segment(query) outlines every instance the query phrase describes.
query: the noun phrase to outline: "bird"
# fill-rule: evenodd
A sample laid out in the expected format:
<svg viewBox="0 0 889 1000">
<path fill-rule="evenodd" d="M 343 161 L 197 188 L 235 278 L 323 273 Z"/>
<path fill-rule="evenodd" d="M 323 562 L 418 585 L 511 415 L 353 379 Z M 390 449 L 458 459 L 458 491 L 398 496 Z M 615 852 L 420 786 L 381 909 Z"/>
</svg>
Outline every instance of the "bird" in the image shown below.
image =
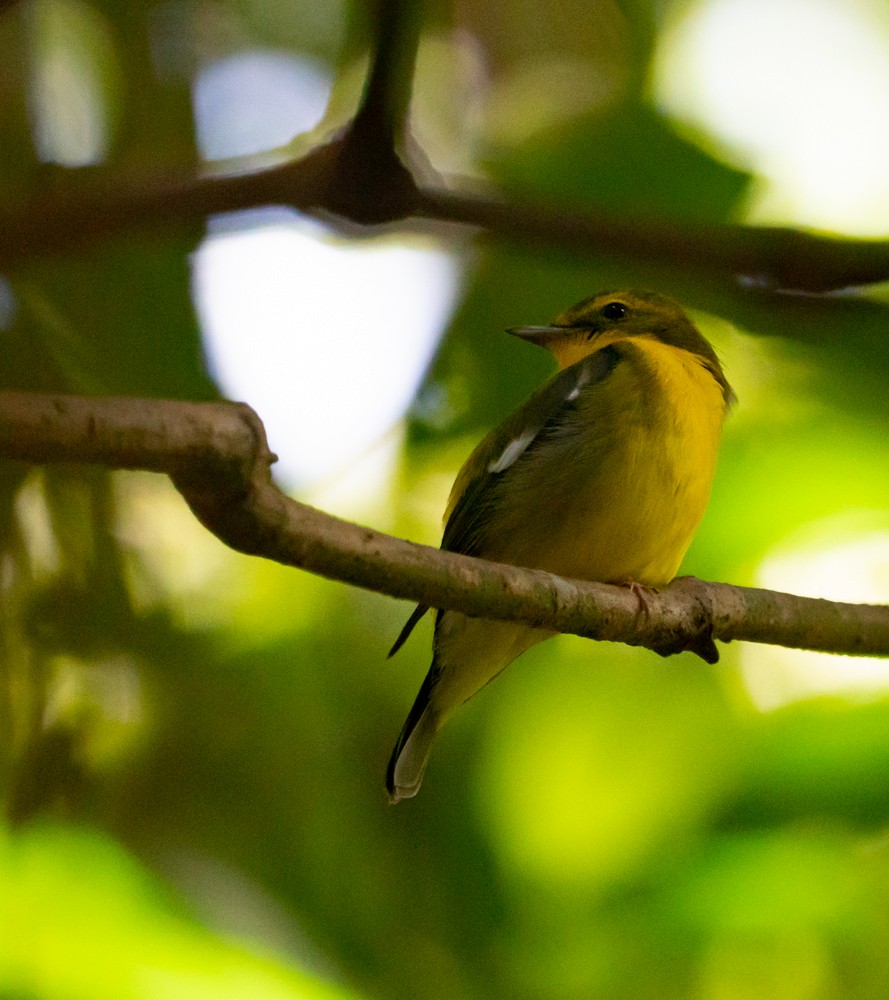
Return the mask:
<svg viewBox="0 0 889 1000">
<path fill-rule="evenodd" d="M 564 310 L 550 325 L 514 327 L 506 332 L 550 350 L 559 370 L 476 446 L 456 477 L 445 512 L 442 549 L 497 562 L 544 570 L 564 577 L 632 586 L 644 607 L 646 590 L 661 588 L 675 577 L 709 500 L 724 420 L 735 399 L 716 352 L 675 300 L 653 291 L 625 290 L 598 293 Z M 472 618 L 452 610 L 436 611 L 432 663 L 396 742 L 385 776 L 390 802 L 412 797 L 419 791 L 435 736 L 452 713 L 529 648 L 556 633 L 520 624 Z M 395 655 L 429 607 L 421 604 L 412 613 L 388 654 Z M 708 634 L 688 646 L 709 662 L 716 662 L 719 653 Z"/>
</svg>

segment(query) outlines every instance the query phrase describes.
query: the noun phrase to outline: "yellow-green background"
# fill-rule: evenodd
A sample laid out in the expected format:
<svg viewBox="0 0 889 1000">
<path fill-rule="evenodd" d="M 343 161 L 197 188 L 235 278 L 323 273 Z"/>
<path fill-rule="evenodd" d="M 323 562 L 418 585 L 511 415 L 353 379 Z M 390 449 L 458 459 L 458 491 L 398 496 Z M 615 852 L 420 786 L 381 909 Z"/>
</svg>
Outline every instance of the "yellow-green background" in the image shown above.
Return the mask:
<svg viewBox="0 0 889 1000">
<path fill-rule="evenodd" d="M 392 809 L 381 784 L 388 753 L 428 662 L 428 624 L 391 664 L 384 657 L 407 612 L 407 605 L 230 553 L 195 524 L 169 485 L 151 475 L 0 467 L 0 795 L 0 998 L 22 1000 L 230 997 L 553 998 L 669 998 L 802 1000 L 885 997 L 889 988 L 889 702 L 877 695 L 809 698 L 768 713 L 754 707 L 732 646 L 715 669 L 687 654 L 664 661 L 649 652 L 562 637 L 535 649 L 464 710 L 441 736 L 421 796 Z M 601 288 L 642 284 L 685 300 L 718 346 L 742 400 L 728 427 L 713 500 L 685 568 L 703 577 L 752 584 L 762 559 L 801 529 L 837 516 L 878 519 L 886 508 L 887 311 L 878 299 L 779 297 L 679 268 L 567 255 L 478 240 L 464 244 L 465 287 L 406 427 L 396 475 L 354 517 L 432 543 L 449 481 L 474 440 L 548 372 L 546 360 L 500 333 L 515 322 L 544 322 L 564 306 Z M 483 172 L 512 196 L 546 198 L 560 205 L 707 222 L 744 219 L 758 165 L 720 162 L 708 137 L 668 120 L 651 98 L 648 61 L 675 3 L 529 4 L 431 5 L 430 32 L 472 31 L 485 49 L 494 84 L 535 60 L 569 56 L 603 83 L 603 97 L 578 112 L 528 88 L 507 95 L 465 148 L 433 122 L 425 134 L 441 155 Z M 178 5 L 187 31 L 177 67 L 161 75 L 146 34 L 160 7 L 144 2 L 41 0 L 0 12 L 2 195 L 13 203 L 43 179 L 65 183 L 64 169 L 36 162 L 27 82 L 56 31 L 93 70 L 107 107 L 108 162 L 133 170 L 196 160 L 188 84 L 198 62 L 256 44 L 313 56 L 348 82 L 365 38 L 365 6 L 236 0 Z M 197 226 L 12 269 L 5 276 L 17 307 L 0 332 L 0 381 L 7 387 L 212 399 L 189 287 L 189 256 L 204 232 Z M 429 104 L 452 87 L 448 65 L 429 62 L 421 81 Z"/>
</svg>

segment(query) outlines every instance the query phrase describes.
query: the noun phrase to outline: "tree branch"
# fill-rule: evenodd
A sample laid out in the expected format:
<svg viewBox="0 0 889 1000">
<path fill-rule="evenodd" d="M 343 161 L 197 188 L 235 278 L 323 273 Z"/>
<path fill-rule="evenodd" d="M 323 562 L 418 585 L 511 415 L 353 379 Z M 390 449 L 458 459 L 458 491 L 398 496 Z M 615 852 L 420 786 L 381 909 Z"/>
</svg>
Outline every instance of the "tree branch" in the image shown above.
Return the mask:
<svg viewBox="0 0 889 1000">
<path fill-rule="evenodd" d="M 373 57 L 358 111 L 346 130 L 333 141 L 310 152 L 302 164 L 326 177 L 322 184 L 318 203 L 306 206 L 335 214 L 345 220 L 361 224 L 387 223 L 409 215 L 419 195 L 414 176 L 399 156 L 399 149 L 404 150 L 408 115 L 416 56 L 419 43 L 422 6 L 419 0 L 375 0 Z"/>
<path fill-rule="evenodd" d="M 580 258 L 596 256 L 691 268 L 703 274 L 748 282 L 767 289 L 819 293 L 889 280 L 889 241 L 841 239 L 786 228 L 689 224 L 601 211 L 584 213 L 540 204 L 507 202 L 497 190 L 472 188 L 456 180 L 456 189 L 421 187 L 398 153 L 404 141 L 422 13 L 421 0 L 375 0 L 372 60 L 359 109 L 348 127 L 331 141 L 313 149 L 302 159 L 245 173 L 212 176 L 124 177 L 101 168 L 57 171 L 55 182 L 34 191 L 29 199 L 0 207 L 0 268 L 11 268 L 40 257 L 90 248 L 101 241 L 138 234 L 165 234 L 172 227 L 193 225 L 216 213 L 280 204 L 359 225 L 396 224 L 410 220 L 456 223 L 482 228 L 494 236 L 529 245 L 561 249 Z"/>
<path fill-rule="evenodd" d="M 457 223 L 481 228 L 490 235 L 526 245 L 560 249 L 578 258 L 597 256 L 691 268 L 709 276 L 748 281 L 763 288 L 820 293 L 889 280 L 889 241 L 838 238 L 779 227 L 686 224 L 624 214 L 569 212 L 541 204 L 510 202 L 493 188 L 465 191 L 418 187 L 406 167 L 390 147 L 366 146 L 364 128 L 359 135 L 350 129 L 334 140 L 315 149 L 303 159 L 243 174 L 219 176 L 125 178 L 94 168 L 66 172 L 66 184 L 55 183 L 35 192 L 26 203 L 0 208 L 0 267 L 8 268 L 49 255 L 87 249 L 103 241 L 136 234 L 163 235 L 217 213 L 278 204 L 360 225 L 392 224 L 413 221 Z"/>
<path fill-rule="evenodd" d="M 422 5 L 418 0 L 375 0 L 375 41 L 372 61 L 360 107 L 355 122 L 365 126 L 369 140 L 392 150 L 404 139 L 420 34 Z"/>
<path fill-rule="evenodd" d="M 889 607 L 846 604 L 683 578 L 648 599 L 648 614 L 640 614 L 637 597 L 626 588 L 564 579 L 539 571 L 486 562 L 402 540 L 331 516 L 285 497 L 270 480 L 270 465 L 276 457 L 269 451 L 261 421 L 246 404 L 185 402 L 126 398 L 94 398 L 4 391 L 0 393 L 0 457 L 36 463 L 65 461 L 98 464 L 117 469 L 143 469 L 168 474 L 201 522 L 222 541 L 234 549 L 388 595 L 480 617 L 516 621 L 591 638 L 646 646 L 662 653 L 695 646 L 695 641 L 710 634 L 724 642 L 736 639 L 853 655 L 889 656 Z"/>
<path fill-rule="evenodd" d="M 474 225 L 493 235 L 521 244 L 564 250 L 577 258 L 598 256 L 683 267 L 773 290 L 819 293 L 872 284 L 889 279 L 889 241 L 844 239 L 782 227 L 690 224 L 625 214 L 569 212 L 539 204 L 510 202 L 491 191 L 475 194 L 442 190 L 422 190 L 415 211 L 417 217 Z"/>
</svg>

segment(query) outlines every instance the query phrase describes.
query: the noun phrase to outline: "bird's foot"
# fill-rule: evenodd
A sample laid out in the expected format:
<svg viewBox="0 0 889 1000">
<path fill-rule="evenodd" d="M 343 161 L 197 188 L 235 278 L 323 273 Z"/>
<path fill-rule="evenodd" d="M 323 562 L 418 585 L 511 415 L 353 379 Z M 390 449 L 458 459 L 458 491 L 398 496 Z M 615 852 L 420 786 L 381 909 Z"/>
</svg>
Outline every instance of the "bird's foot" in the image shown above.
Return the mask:
<svg viewBox="0 0 889 1000">
<path fill-rule="evenodd" d="M 637 620 L 642 615 L 647 621 L 651 616 L 651 609 L 650 598 L 658 593 L 657 588 L 641 584 L 637 581 L 630 579 L 623 579 L 614 581 L 615 585 L 627 588 L 636 596 L 639 605 L 636 616 Z"/>
</svg>

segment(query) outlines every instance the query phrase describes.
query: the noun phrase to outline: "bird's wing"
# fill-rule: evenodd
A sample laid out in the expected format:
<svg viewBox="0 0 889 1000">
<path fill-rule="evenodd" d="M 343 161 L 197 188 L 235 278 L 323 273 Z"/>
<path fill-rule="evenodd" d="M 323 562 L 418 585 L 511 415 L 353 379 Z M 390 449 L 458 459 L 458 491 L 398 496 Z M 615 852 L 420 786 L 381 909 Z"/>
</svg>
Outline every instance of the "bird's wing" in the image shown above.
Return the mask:
<svg viewBox="0 0 889 1000">
<path fill-rule="evenodd" d="M 446 514 L 446 523 L 441 548 L 467 555 L 485 555 L 485 528 L 492 523 L 497 491 L 503 483 L 505 474 L 538 442 L 557 431 L 574 412 L 584 389 L 601 381 L 611 372 L 621 357 L 620 349 L 612 343 L 565 369 L 543 386 L 480 443 L 464 465 L 453 487 Z M 420 604 L 412 613 L 389 652 L 390 658 L 400 649 L 429 607 Z"/>
<path fill-rule="evenodd" d="M 620 360 L 621 352 L 617 345 L 611 344 L 563 370 L 533 395 L 480 443 L 465 464 L 455 483 L 448 506 L 442 548 L 468 555 L 484 555 L 485 529 L 495 512 L 497 493 L 509 472 L 537 444 L 559 430 L 576 411 L 580 397 L 584 390 L 606 378 Z"/>
</svg>

